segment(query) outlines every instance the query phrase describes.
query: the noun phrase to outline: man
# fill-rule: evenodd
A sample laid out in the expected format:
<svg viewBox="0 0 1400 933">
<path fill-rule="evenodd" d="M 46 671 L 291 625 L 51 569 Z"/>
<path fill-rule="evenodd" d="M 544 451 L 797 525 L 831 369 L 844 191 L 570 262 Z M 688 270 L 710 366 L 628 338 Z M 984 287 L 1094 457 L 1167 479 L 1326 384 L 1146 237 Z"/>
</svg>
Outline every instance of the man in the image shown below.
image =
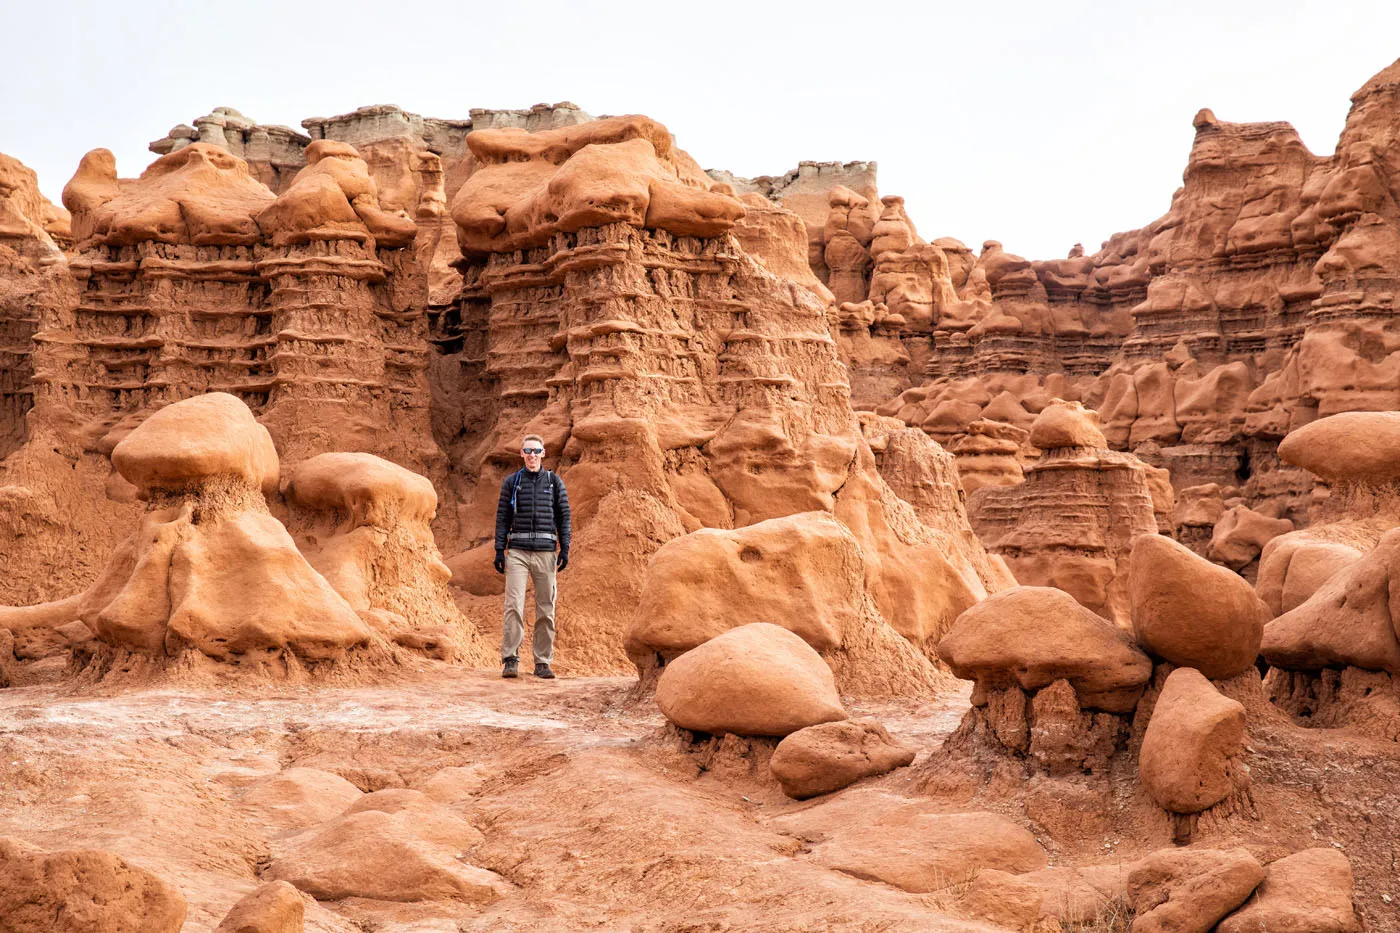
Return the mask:
<svg viewBox="0 0 1400 933">
<path fill-rule="evenodd" d="M 560 477 L 541 467 L 545 453 L 542 437 L 532 434 L 524 438 L 521 451 L 525 466 L 502 482 L 496 520 L 494 569 L 506 575 L 502 649 L 503 678 L 518 678 L 518 653 L 523 637 L 523 614 L 527 576 L 534 584 L 536 614 L 533 642 L 534 676 L 545 679 L 556 678 L 551 668 L 555 627 L 556 571 L 563 571 L 568 564 L 571 535 L 571 515 L 566 489 Z"/>
</svg>

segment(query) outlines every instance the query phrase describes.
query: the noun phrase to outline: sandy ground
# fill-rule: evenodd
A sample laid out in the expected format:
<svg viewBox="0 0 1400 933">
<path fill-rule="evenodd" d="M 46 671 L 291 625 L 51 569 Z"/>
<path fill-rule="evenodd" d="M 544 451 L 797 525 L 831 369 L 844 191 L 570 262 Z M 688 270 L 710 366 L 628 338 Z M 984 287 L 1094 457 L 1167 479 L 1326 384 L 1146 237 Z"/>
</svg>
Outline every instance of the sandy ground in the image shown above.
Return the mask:
<svg viewBox="0 0 1400 933">
<path fill-rule="evenodd" d="M 772 742 L 732 739 L 697 742 L 667 726 L 650 699 L 636 697 L 633 677 L 501 680 L 494 672 L 466 671 L 432 662 L 392 683 L 353 687 L 249 683 L 131 688 L 102 695 L 78 692 L 56 657 L 28 666 L 25 685 L 0 690 L 0 832 L 49 849 L 92 847 L 111 850 L 177 884 L 189 903 L 189 933 L 210 932 L 237 899 L 254 889 L 284 841 L 302 830 L 276 824 L 242 800 L 252 787 L 287 768 L 316 768 L 342 776 L 364 792 L 426 785 L 436 777 L 455 776 L 441 807 L 480 830 L 482 840 L 457 856 L 504 879 L 506 896 L 484 906 L 438 899 L 403 903 L 356 898 L 308 903 L 308 930 L 341 933 L 447 933 L 483 930 L 613 930 L 633 932 L 991 930 L 962 918 L 944 894 L 910 894 L 856 873 L 826 868 L 801 822 L 872 823 L 880 807 L 909 802 L 936 813 L 995 811 L 1032 830 L 1053 866 L 1124 865 L 1171 842 L 1171 823 L 1141 792 L 1133 756 L 1122 756 L 1107 775 L 1051 779 L 1006 760 L 960 760 L 938 750 L 968 708 L 968 690 L 955 689 L 933 701 L 850 702 L 851 714 L 872 717 L 920 753 L 914 765 L 807 803 L 784 798 L 766 769 Z M 1250 726 L 1254 813 L 1201 822 L 1197 845 L 1246 846 L 1266 861 L 1313 845 L 1345 851 L 1357 872 L 1357 901 L 1370 933 L 1400 931 L 1400 746 L 1339 730 L 1307 729 L 1266 711 Z M 895 832 L 894 846 L 918 845 Z"/>
<path fill-rule="evenodd" d="M 0 831 L 47 848 L 97 847 L 111 850 L 177 883 L 190 904 L 187 932 L 210 931 L 236 899 L 254 888 L 280 836 L 239 802 L 250 786 L 284 768 L 315 767 L 344 776 L 365 791 L 421 785 L 445 767 L 476 769 L 449 808 L 484 832 L 484 840 L 464 860 L 498 873 L 511 884 L 511 894 L 485 908 L 450 902 L 393 903 L 354 899 L 311 906 L 307 928 L 318 931 L 952 929 L 975 928 L 946 918 L 936 898 L 909 894 L 822 868 L 803 858 L 803 844 L 771 820 L 807 806 L 783 798 L 766 772 L 766 750 L 735 742 L 692 747 L 667 727 L 650 700 L 635 700 L 631 677 L 502 681 L 496 674 L 432 666 L 398 683 L 358 688 L 263 686 L 134 689 L 112 696 L 75 695 L 64 683 L 57 658 L 39 663 L 38 682 L 0 692 Z M 853 713 L 878 717 L 896 736 L 928 752 L 959 722 L 967 695 L 959 690 L 931 703 L 853 704 Z M 905 769 L 869 783 L 912 794 L 912 771 Z"/>
</svg>

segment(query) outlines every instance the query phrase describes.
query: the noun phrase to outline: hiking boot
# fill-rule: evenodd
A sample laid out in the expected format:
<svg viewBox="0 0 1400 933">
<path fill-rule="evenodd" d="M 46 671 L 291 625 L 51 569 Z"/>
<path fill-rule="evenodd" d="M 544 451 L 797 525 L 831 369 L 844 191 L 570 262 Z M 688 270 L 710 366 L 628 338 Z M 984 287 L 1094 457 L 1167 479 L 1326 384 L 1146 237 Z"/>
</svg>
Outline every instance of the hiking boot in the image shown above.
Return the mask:
<svg viewBox="0 0 1400 933">
<path fill-rule="evenodd" d="M 543 679 L 555 679 L 556 677 L 549 664 L 545 663 L 536 663 L 534 670 L 534 676 Z"/>
<path fill-rule="evenodd" d="M 503 678 L 511 679 L 518 678 L 518 665 L 519 663 L 517 658 L 512 657 L 504 659 L 502 675 Z"/>
</svg>

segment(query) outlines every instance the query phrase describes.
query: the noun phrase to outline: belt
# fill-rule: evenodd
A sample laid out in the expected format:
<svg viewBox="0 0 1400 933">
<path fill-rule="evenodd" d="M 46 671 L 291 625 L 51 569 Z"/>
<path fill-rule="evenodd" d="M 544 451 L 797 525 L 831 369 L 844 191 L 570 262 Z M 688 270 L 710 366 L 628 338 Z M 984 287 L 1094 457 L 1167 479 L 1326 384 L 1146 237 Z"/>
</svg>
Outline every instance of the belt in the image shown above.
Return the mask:
<svg viewBox="0 0 1400 933">
<path fill-rule="evenodd" d="M 540 533 L 538 534 L 512 534 L 509 536 L 511 541 L 520 540 L 541 539 L 555 541 L 558 537 L 552 533 Z"/>
</svg>

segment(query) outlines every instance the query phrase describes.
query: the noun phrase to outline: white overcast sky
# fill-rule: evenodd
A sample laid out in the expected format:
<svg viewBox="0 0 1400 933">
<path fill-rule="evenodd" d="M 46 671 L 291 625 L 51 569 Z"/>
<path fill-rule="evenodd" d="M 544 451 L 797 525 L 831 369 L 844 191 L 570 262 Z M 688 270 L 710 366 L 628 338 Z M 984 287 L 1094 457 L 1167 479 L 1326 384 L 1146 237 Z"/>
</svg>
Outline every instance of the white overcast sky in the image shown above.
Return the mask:
<svg viewBox="0 0 1400 933">
<path fill-rule="evenodd" d="M 1091 252 L 1113 232 L 1145 225 L 1166 211 L 1190 150 L 1194 112 L 1206 106 L 1226 121 L 1289 120 L 1316 154 L 1331 154 L 1355 88 L 1400 56 L 1400 0 L 1108 3 L 983 2 L 896 4 L 850 0 L 837 4 L 715 0 L 693 3 L 494 2 L 244 0 L 228 3 L 82 2 L 7 4 L 0 73 L 0 149 L 36 169 L 43 189 L 55 202 L 84 152 L 100 146 L 114 150 L 122 176 L 136 176 L 153 158 L 145 144 L 219 105 L 233 106 L 257 122 L 289 124 L 387 102 L 428 116 L 465 117 L 471 107 L 509 108 L 571 99 L 593 114 L 641 112 L 665 122 L 701 164 L 749 175 L 781 173 L 801 160 L 878 160 L 882 194 L 903 194 L 922 235 L 959 237 L 973 246 L 997 238 L 1011 251 L 1039 259 L 1062 255 L 1078 240 Z"/>
</svg>

